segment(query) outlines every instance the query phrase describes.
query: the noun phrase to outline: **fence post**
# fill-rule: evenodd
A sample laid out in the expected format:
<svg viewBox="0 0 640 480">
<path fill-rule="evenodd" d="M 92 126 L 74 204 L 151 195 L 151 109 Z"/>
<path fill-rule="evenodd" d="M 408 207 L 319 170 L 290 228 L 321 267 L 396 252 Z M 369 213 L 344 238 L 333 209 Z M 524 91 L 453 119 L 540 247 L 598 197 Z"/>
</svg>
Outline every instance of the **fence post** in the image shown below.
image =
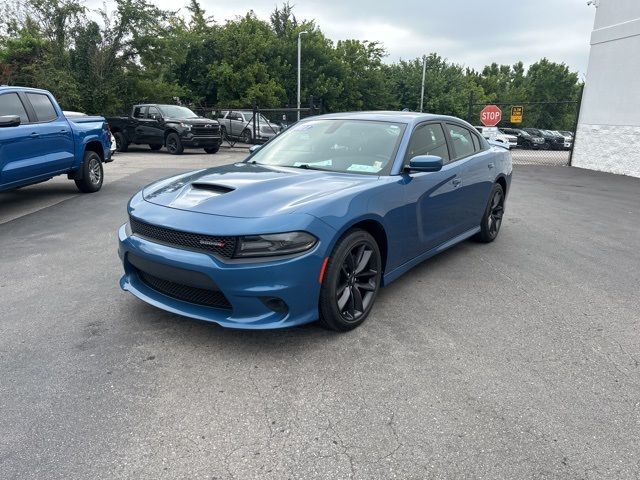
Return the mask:
<svg viewBox="0 0 640 480">
<path fill-rule="evenodd" d="M 576 113 L 573 131 L 573 139 L 570 153 L 569 155 L 568 166 L 572 166 L 572 160 L 576 142 L 577 138 L 577 131 L 582 100 L 584 88 L 584 84 L 581 85 L 577 100 Z"/>
<path fill-rule="evenodd" d="M 253 124 L 252 139 L 253 143 L 256 143 L 256 136 L 257 138 L 256 131 L 256 122 L 258 111 L 257 102 L 257 98 L 254 97 L 253 104 L 253 116 L 252 120 Z"/>
</svg>

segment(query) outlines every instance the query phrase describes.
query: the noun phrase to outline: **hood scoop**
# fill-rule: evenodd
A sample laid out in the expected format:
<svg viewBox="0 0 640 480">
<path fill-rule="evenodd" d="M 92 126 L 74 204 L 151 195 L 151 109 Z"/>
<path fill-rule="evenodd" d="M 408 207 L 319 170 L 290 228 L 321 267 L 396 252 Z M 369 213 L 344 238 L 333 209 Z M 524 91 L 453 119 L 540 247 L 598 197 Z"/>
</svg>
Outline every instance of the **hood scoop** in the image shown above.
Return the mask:
<svg viewBox="0 0 640 480">
<path fill-rule="evenodd" d="M 195 189 L 202 190 L 221 195 L 222 194 L 228 193 L 236 189 L 226 186 L 207 183 L 192 183 L 190 188 Z"/>
<path fill-rule="evenodd" d="M 177 208 L 193 208 L 211 199 L 230 192 L 236 189 L 227 186 L 205 183 L 200 183 L 196 182 L 186 186 L 182 190 L 171 202 L 170 206 Z"/>
</svg>

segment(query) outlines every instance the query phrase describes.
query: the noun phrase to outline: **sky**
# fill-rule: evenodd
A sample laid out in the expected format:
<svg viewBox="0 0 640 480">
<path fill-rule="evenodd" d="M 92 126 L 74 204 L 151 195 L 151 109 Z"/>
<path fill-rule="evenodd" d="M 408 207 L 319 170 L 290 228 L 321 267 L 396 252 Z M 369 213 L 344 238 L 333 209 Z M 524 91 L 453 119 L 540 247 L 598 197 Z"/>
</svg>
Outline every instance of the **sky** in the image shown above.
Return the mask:
<svg viewBox="0 0 640 480">
<path fill-rule="evenodd" d="M 387 62 L 415 58 L 434 51 L 452 62 L 479 69 L 490 63 L 511 64 L 521 60 L 528 65 L 545 56 L 553 61 L 565 63 L 583 79 L 587 69 L 590 37 L 596 9 L 585 0 L 388 0 L 289 0 L 298 19 L 314 19 L 324 34 L 335 41 L 349 38 L 382 42 L 388 53 Z M 267 19 L 280 0 L 200 0 L 202 6 L 220 23 L 253 10 L 259 18 Z M 174 10 L 181 6 L 180 0 L 151 0 L 162 8 Z"/>
</svg>

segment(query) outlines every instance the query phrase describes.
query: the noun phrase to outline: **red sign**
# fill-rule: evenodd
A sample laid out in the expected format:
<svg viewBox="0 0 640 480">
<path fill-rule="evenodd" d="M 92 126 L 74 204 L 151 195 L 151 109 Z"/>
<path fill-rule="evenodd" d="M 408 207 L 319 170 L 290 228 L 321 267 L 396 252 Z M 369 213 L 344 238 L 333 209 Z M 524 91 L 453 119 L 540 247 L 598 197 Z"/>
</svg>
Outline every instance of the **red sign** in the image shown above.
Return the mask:
<svg viewBox="0 0 640 480">
<path fill-rule="evenodd" d="M 498 106 L 494 105 L 486 105 L 480 113 L 480 120 L 483 125 L 489 127 L 493 127 L 497 125 L 501 121 L 502 117 L 502 111 Z"/>
</svg>

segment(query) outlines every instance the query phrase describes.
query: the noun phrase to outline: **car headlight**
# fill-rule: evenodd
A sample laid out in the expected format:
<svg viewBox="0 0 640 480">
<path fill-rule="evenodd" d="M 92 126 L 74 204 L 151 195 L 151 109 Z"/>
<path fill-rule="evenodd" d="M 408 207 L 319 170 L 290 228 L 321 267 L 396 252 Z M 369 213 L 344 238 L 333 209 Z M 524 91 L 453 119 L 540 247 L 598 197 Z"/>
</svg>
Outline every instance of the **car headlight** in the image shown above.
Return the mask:
<svg viewBox="0 0 640 480">
<path fill-rule="evenodd" d="M 299 231 L 285 233 L 256 235 L 239 237 L 236 253 L 235 257 L 258 257 L 282 255 L 304 252 L 312 248 L 317 243 L 317 238 L 306 232 Z"/>
<path fill-rule="evenodd" d="M 189 131 L 192 129 L 192 125 L 184 123 L 180 123 L 180 126 L 186 130 Z"/>
</svg>

